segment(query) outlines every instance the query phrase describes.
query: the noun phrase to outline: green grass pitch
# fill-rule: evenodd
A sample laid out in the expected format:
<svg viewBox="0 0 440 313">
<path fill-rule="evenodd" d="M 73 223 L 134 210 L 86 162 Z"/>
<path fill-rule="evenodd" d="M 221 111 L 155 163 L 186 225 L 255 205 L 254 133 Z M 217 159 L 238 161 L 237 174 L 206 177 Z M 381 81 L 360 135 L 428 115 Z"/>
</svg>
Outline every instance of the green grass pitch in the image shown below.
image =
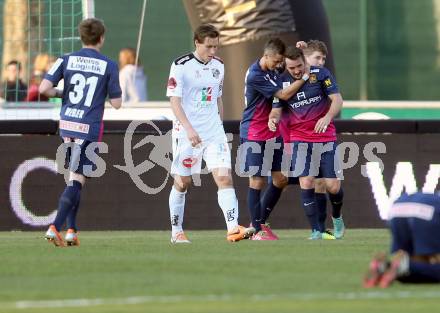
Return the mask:
<svg viewBox="0 0 440 313">
<path fill-rule="evenodd" d="M 361 279 L 374 252 L 387 249 L 389 240 L 387 230 L 349 230 L 343 240 L 333 241 L 307 241 L 307 230 L 284 230 L 278 232 L 281 239 L 275 242 L 254 242 L 249 240 L 231 244 L 225 241 L 225 231 L 186 231 L 193 244 L 173 246 L 169 244 L 169 231 L 106 232 L 81 232 L 81 247 L 56 248 L 42 240 L 43 232 L 0 232 L 0 313 L 19 312 L 27 313 L 140 312 L 198 312 L 202 313 L 221 312 L 336 312 L 340 313 L 373 312 L 436 312 L 440 303 L 440 288 L 434 285 L 404 285 L 397 283 L 387 290 L 374 289 L 366 290 L 361 287 Z"/>
</svg>

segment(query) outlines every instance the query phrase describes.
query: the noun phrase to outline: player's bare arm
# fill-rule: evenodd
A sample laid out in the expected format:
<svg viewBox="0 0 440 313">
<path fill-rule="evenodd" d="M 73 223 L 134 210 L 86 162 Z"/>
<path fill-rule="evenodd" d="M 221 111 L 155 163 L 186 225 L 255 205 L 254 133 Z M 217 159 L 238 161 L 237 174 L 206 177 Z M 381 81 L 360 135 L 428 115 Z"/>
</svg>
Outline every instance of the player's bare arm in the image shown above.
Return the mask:
<svg viewBox="0 0 440 313">
<path fill-rule="evenodd" d="M 178 121 L 181 123 L 185 130 L 187 134 L 187 136 L 193 147 L 201 143 L 202 141 L 199 135 L 194 129 L 188 119 L 182 107 L 181 101 L 180 97 L 171 96 L 170 99 L 171 108 Z"/>
<path fill-rule="evenodd" d="M 282 108 L 272 108 L 272 109 L 269 115 L 268 123 L 268 127 L 271 131 L 275 132 L 277 130 L 277 126 L 279 122 L 281 116 Z"/>
<path fill-rule="evenodd" d="M 109 101 L 112 107 L 116 109 L 120 109 L 122 105 L 122 98 L 120 97 L 121 98 L 117 98 L 109 99 Z"/>
<path fill-rule="evenodd" d="M 342 97 L 340 93 L 337 93 L 329 95 L 331 102 L 330 108 L 326 115 L 317 121 L 314 130 L 317 133 L 323 133 L 326 131 L 327 127 L 333 119 L 334 117 L 338 115 L 342 108 L 343 101 Z"/>
<path fill-rule="evenodd" d="M 53 84 L 52 82 L 47 79 L 43 79 L 39 87 L 39 93 L 49 98 L 54 98 L 56 97 L 61 98 L 62 96 L 62 90 L 56 89 Z"/>
<path fill-rule="evenodd" d="M 302 79 L 297 80 L 288 86 L 280 90 L 276 93 L 275 92 L 275 97 L 279 98 L 279 99 L 287 101 L 290 98 L 295 95 L 298 91 L 305 83 L 308 80 L 310 72 L 310 67 L 306 65 L 305 71 L 302 77 Z"/>
<path fill-rule="evenodd" d="M 218 97 L 217 100 L 218 111 L 220 116 L 220 118 L 223 122 L 223 102 L 221 97 Z"/>
</svg>

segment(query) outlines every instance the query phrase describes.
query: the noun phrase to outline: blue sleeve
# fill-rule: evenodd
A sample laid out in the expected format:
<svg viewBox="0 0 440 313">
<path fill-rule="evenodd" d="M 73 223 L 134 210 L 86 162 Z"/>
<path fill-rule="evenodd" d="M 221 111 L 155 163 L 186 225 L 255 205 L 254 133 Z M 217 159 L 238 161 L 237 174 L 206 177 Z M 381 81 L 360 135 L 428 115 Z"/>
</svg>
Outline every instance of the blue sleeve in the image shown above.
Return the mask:
<svg viewBox="0 0 440 313">
<path fill-rule="evenodd" d="M 324 68 L 321 68 L 320 73 L 321 71 L 321 84 L 326 95 L 329 95 L 339 93 L 339 89 L 335 79 L 328 69 Z"/>
<path fill-rule="evenodd" d="M 114 62 L 110 62 L 111 65 L 109 69 L 109 75 L 108 94 L 110 99 L 114 99 L 122 97 L 122 93 L 119 81 L 119 71 L 117 66 Z"/>
<path fill-rule="evenodd" d="M 254 74 L 256 75 L 251 75 L 248 79 L 248 84 L 259 92 L 264 95 L 264 97 L 268 99 L 274 97 L 275 93 L 280 90 L 282 89 L 278 81 L 274 81 L 269 75 L 269 74 L 264 75 Z"/>
<path fill-rule="evenodd" d="M 58 83 L 63 77 L 65 63 L 67 62 L 64 57 L 59 57 L 52 66 L 49 70 L 44 76 L 44 78 L 52 82 L 55 87 Z"/>
</svg>

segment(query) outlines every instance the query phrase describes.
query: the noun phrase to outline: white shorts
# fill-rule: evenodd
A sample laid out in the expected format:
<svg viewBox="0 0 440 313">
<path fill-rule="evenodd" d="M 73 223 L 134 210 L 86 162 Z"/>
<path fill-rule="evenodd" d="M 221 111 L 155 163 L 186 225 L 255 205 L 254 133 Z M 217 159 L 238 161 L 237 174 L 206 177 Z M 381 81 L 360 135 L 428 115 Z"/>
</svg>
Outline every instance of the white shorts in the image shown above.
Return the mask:
<svg viewBox="0 0 440 313">
<path fill-rule="evenodd" d="M 193 148 L 187 137 L 181 138 L 173 138 L 173 160 L 171 168 L 171 174 L 176 174 L 180 176 L 190 176 L 194 174 L 200 174 L 202 162 L 203 159 L 206 163 L 208 171 L 219 168 L 226 168 L 231 169 L 231 153 L 225 134 L 223 134 L 202 142 L 199 146 Z"/>
</svg>

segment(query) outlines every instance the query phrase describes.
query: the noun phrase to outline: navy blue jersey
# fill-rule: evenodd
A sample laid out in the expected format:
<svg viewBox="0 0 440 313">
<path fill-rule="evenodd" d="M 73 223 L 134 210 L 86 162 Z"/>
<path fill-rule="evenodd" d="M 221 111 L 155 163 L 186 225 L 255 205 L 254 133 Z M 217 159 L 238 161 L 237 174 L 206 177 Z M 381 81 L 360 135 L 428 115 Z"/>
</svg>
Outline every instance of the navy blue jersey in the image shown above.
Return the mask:
<svg viewBox="0 0 440 313">
<path fill-rule="evenodd" d="M 391 207 L 389 211 L 389 223 L 392 236 L 392 240 L 391 253 L 401 249 L 407 252 L 411 255 L 431 255 L 440 253 L 440 194 L 431 194 L 418 192 L 413 194 L 404 194 L 397 199 Z"/>
<path fill-rule="evenodd" d="M 273 132 L 267 127 L 269 114 L 273 106 L 274 107 L 279 107 L 279 103 L 274 101 L 274 94 L 282 88 L 277 71 L 265 71 L 260 67 L 259 60 L 250 66 L 246 75 L 245 82 L 245 98 L 246 104 L 240 126 L 240 137 L 244 139 L 258 141 L 264 141 L 279 136 L 279 132 Z"/>
<path fill-rule="evenodd" d="M 90 141 L 98 141 L 102 128 L 102 121 L 104 110 L 104 106 L 107 95 L 112 99 L 121 97 L 121 91 L 119 83 L 119 76 L 117 64 L 96 50 L 88 48 L 84 48 L 80 50 L 60 57 L 44 77 L 56 86 L 60 80 L 64 78 L 64 85 L 62 101 L 62 106 L 60 114 L 60 135 L 63 137 L 69 137 L 89 140 Z"/>
<path fill-rule="evenodd" d="M 336 131 L 333 120 L 328 126 L 324 133 L 315 133 L 314 129 L 317 121 L 327 113 L 330 107 L 331 102 L 328 96 L 332 94 L 339 93 L 338 87 L 335 80 L 329 70 L 323 67 L 311 66 L 309 79 L 298 91 L 298 92 L 287 101 L 280 101 L 283 105 L 286 111 L 282 116 L 284 124 L 288 125 L 288 132 L 289 142 L 297 141 L 312 142 L 328 142 L 336 140 Z M 286 87 L 295 81 L 287 70 L 281 77 L 283 87 Z"/>
<path fill-rule="evenodd" d="M 408 194 L 405 193 L 398 198 L 394 203 L 391 208 L 389 212 L 389 219 L 397 218 L 401 217 L 408 218 L 416 218 L 425 220 L 429 221 L 434 219 L 433 218 L 440 214 L 440 195 L 438 194 L 427 193 L 417 192 L 418 193 Z"/>
</svg>

